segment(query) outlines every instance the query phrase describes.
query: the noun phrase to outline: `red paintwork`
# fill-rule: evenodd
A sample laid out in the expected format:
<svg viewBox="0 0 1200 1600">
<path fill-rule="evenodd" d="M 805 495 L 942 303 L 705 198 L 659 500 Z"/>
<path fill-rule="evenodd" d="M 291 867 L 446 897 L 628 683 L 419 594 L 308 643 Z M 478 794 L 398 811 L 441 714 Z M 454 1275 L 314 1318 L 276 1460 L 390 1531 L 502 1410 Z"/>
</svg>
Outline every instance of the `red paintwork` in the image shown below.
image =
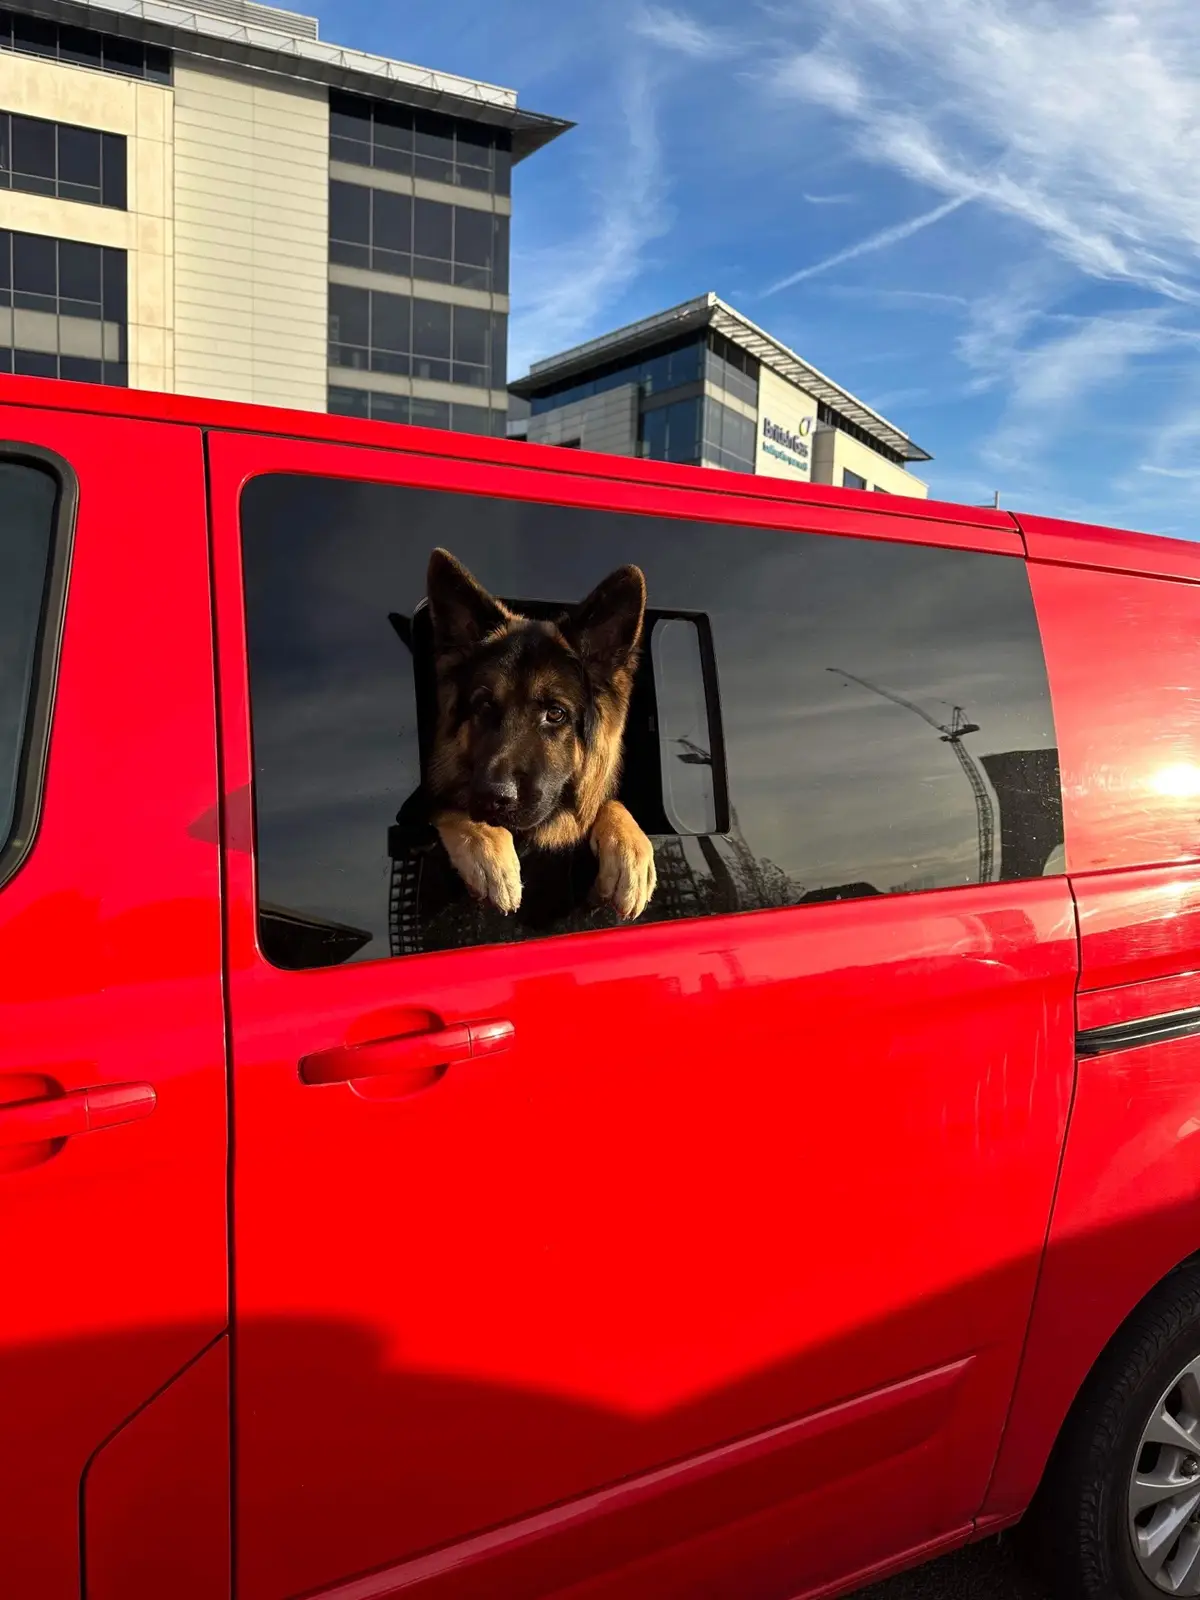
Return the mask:
<svg viewBox="0 0 1200 1600">
<path fill-rule="evenodd" d="M 1200 546 L 1193 542 L 1022 514 L 1017 519 L 1030 560 L 1200 582 Z"/>
<path fill-rule="evenodd" d="M 105 1439 L 189 1362 L 227 1323 L 225 1096 L 218 850 L 188 829 L 217 803 L 217 776 L 202 444 L 199 430 L 24 409 L 0 413 L 0 433 L 51 449 L 71 464 L 79 480 L 80 506 L 40 838 L 27 863 L 0 892 L 0 1102 L 132 1084 L 151 1086 L 158 1102 L 147 1118 L 56 1142 L 4 1149 L 31 1158 L 0 1174 L 0 1429 L 0 1589 L 28 1600 L 77 1600 L 79 1593 L 79 1500 L 84 1468 Z"/>
<path fill-rule="evenodd" d="M 1063 771 L 1067 860 L 1078 907 L 1081 956 L 1078 1026 L 1095 1027 L 1200 1006 L 1200 778 L 1200 585 L 1145 576 L 1036 563 L 1031 570 L 1055 704 Z M 1003 1518 L 1025 1508 L 1068 1408 L 1098 1355 L 1132 1309 L 1167 1272 L 1200 1247 L 1200 1036 L 1081 1060 L 1069 1134 L 1025 1362 L 985 1514 Z M 1167 548 L 1160 562 L 1151 540 L 1099 534 L 1091 547 L 1076 528 L 1031 520 L 1030 548 L 1056 560 L 1119 559 L 1124 566 L 1200 569 L 1195 550 Z"/>
<path fill-rule="evenodd" d="M 1080 1031 L 1109 1027 L 1200 1007 L 1200 972 L 1190 971 L 1178 975 L 1120 985 L 1116 988 L 1081 992 L 1077 1000 L 1077 1024 Z"/>
<path fill-rule="evenodd" d="M 84 1486 L 87 1600 L 227 1600 L 230 1592 L 229 1373 L 228 1335 L 223 1335 L 136 1415 L 101 1450 L 89 1465 Z"/>
<path fill-rule="evenodd" d="M 1045 645 L 1058 731 L 1065 808 L 1068 871 L 1081 873 L 1200 860 L 1200 585 L 1062 566 L 1034 564 L 1031 578 Z"/>
<path fill-rule="evenodd" d="M 509 1523 L 487 1570 L 450 1568 L 420 1581 L 429 1594 L 525 1593 L 506 1563 L 532 1560 L 545 1593 L 607 1563 L 614 1592 L 628 1593 L 627 1563 L 661 1538 L 652 1594 L 678 1593 L 701 1572 L 745 1583 L 746 1529 L 714 1527 L 710 1509 L 649 1512 L 574 1525 L 570 1507 L 600 1491 L 947 1364 L 964 1363 L 951 1400 L 934 1412 L 884 1407 L 863 1446 L 824 1439 L 819 1451 L 734 1453 L 720 1467 L 719 1499 L 760 1522 L 756 1593 L 787 1595 L 957 1529 L 979 1506 L 1003 1423 L 1030 1304 L 1070 1094 L 1076 943 L 1071 897 L 1062 881 L 703 922 L 304 973 L 273 971 L 254 950 L 253 861 L 241 838 L 227 865 L 234 1067 L 237 1350 L 238 1460 L 240 1595 L 255 1600 L 330 1587 L 373 1567 L 399 1567 L 381 1593 L 411 1589 L 422 1553 Z M 240 487 L 253 472 L 309 471 L 649 509 L 661 494 L 521 471 L 222 436 L 210 442 L 225 784 L 238 792 L 251 782 L 237 512 Z M 362 1101 L 346 1085 L 306 1086 L 296 1063 L 316 1053 L 490 1015 L 513 1023 L 513 1047 L 501 1057 L 450 1067 L 441 1082 L 412 1098 Z M 673 512 L 763 518 L 763 511 L 677 493 Z M 564 1516 L 526 1559 L 528 1517 L 558 1503 Z M 858 1496 L 886 1471 L 891 1488 L 866 1528 Z M 786 503 L 777 512 L 811 528 L 841 519 Z"/>
<path fill-rule="evenodd" d="M 710 504 L 729 494 L 741 501 L 770 501 L 848 509 L 862 531 L 868 531 L 880 518 L 915 518 L 922 524 L 947 522 L 1005 534 L 1004 548 L 1013 552 L 1022 549 L 1014 518 L 999 510 L 900 497 L 865 498 L 862 491 L 815 485 L 796 486 L 775 479 L 574 450 L 568 457 L 560 448 L 405 426 L 400 433 L 394 424 L 202 398 L 106 388 L 60 381 L 0 375 L 0 404 L 51 408 L 174 423 L 216 431 L 242 433 L 403 451 L 455 463 L 457 484 L 463 485 L 462 470 L 471 461 L 522 467 L 560 479 L 584 477 L 614 484 L 630 483 L 703 492 Z M 659 509 L 673 513 L 671 497 L 660 498 Z M 924 538 L 919 528 L 901 536 Z"/>
<path fill-rule="evenodd" d="M 1074 1061 L 1073 1032 L 1200 1003 L 1200 559 L 1194 547 L 969 508 L 889 501 L 744 477 L 220 403 L 0 379 L 0 435 L 56 449 L 79 474 L 82 499 L 43 822 L 31 860 L 0 893 L 0 1232 L 4 1240 L 0 1573 L 28 1600 L 78 1596 L 81 1501 L 89 1596 L 228 1600 L 231 1420 L 240 1600 L 531 1597 L 601 1600 L 726 1592 L 756 1600 L 832 1594 L 1013 1520 L 1027 1504 L 1063 1416 L 1097 1353 L 1138 1299 L 1200 1243 L 1200 1039 Z M 250 754 L 236 499 L 247 477 L 271 469 L 323 473 L 725 521 L 1030 554 L 1059 727 L 1067 813 L 1067 879 L 832 905 L 300 973 L 270 969 L 255 948 Z M 236 1339 L 228 1344 L 225 1044 L 233 1055 Z M 211 459 L 211 530 L 205 506 L 204 434 Z"/>
</svg>

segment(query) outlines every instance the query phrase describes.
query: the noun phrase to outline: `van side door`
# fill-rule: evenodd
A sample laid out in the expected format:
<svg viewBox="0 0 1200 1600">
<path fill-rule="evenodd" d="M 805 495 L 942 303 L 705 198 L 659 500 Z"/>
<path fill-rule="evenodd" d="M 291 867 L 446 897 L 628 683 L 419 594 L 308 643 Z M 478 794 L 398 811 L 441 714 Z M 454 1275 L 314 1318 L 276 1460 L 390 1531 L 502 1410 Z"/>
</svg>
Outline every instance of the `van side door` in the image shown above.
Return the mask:
<svg viewBox="0 0 1200 1600">
<path fill-rule="evenodd" d="M 84 1580 L 91 1600 L 152 1593 L 207 1600 L 228 1596 L 226 1115 L 212 636 L 202 442 L 198 429 L 3 405 L 0 414 L 0 739 L 0 1569 L 2 1589 L 35 1600 L 77 1600 Z"/>
<path fill-rule="evenodd" d="M 1026 1326 L 1071 1089 L 1076 938 L 1070 894 L 1052 866 L 1062 827 L 1053 720 L 1023 555 L 1010 532 L 735 494 L 674 489 L 521 465 L 227 435 L 211 441 L 222 726 L 229 802 L 227 873 L 234 1053 L 237 1543 L 242 1600 L 326 1596 L 647 1595 L 789 1596 L 967 1533 L 994 1463 Z M 468 902 L 425 893 L 439 859 L 402 820 L 421 783 L 421 609 L 429 551 L 440 544 L 514 605 L 566 606 L 627 561 L 644 568 L 653 620 L 627 751 L 626 792 L 655 836 L 660 889 L 641 924 L 616 928 L 582 906 L 551 926 L 479 918 Z M 506 1051 L 439 1059 L 474 1023 L 498 1024 Z M 419 1081 L 402 1068 L 415 1049 L 429 1056 Z"/>
</svg>

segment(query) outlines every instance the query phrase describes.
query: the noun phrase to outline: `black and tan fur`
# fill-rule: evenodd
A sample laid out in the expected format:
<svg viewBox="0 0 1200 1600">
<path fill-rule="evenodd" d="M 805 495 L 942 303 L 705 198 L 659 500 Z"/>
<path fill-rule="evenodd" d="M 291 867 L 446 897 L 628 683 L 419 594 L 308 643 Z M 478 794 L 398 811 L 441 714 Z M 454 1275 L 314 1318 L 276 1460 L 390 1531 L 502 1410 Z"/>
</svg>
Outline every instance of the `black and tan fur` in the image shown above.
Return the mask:
<svg viewBox="0 0 1200 1600">
<path fill-rule="evenodd" d="M 529 619 L 510 610 L 488 593 L 452 555 L 438 548 L 431 556 L 426 583 L 433 631 L 438 697 L 437 727 L 426 780 L 436 827 L 452 863 L 472 894 L 507 913 L 520 907 L 522 888 L 515 838 L 546 850 L 567 849 L 588 840 L 599 862 L 594 897 L 630 920 L 644 912 L 656 885 L 652 845 L 626 808 L 614 798 L 619 783 L 624 731 L 643 632 L 646 588 L 642 571 L 629 565 L 611 574 L 583 602 L 553 623 Z"/>
</svg>

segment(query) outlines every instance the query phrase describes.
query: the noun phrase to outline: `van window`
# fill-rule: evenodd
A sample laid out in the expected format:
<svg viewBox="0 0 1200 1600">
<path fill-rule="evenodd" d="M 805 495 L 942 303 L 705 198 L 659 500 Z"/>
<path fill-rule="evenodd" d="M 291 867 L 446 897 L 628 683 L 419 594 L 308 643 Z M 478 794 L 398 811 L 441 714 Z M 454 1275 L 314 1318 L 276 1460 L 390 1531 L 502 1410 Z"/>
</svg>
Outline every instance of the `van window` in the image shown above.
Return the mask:
<svg viewBox="0 0 1200 1600">
<path fill-rule="evenodd" d="M 586 907 L 587 860 L 526 861 L 523 873 L 558 875 L 554 914 L 501 916 L 478 910 L 461 891 L 420 817 L 421 763 L 431 719 L 420 610 L 430 549 L 445 545 L 498 597 L 551 607 L 575 603 L 616 566 L 636 562 L 647 576 L 650 627 L 631 720 L 622 797 L 654 840 L 660 885 L 643 922 L 911 892 L 1043 874 L 1063 839 L 1057 752 L 1045 667 L 1024 563 L 1016 557 L 676 520 L 348 481 L 283 475 L 254 479 L 242 496 L 243 544 L 254 754 L 261 942 L 269 960 L 298 967 L 612 926 L 612 917 Z"/>
<path fill-rule="evenodd" d="M 6 865 L 19 821 L 32 743 L 34 702 L 39 650 L 47 607 L 58 485 L 49 472 L 25 463 L 0 460 L 0 733 L 0 866 Z"/>
</svg>

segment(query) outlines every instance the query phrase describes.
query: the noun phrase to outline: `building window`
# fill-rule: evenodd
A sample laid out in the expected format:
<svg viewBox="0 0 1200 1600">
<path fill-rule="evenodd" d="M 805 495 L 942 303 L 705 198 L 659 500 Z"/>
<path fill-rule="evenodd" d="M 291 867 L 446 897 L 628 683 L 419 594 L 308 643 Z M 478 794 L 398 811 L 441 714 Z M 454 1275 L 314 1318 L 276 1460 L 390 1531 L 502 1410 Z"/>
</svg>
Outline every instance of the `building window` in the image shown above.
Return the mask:
<svg viewBox="0 0 1200 1600">
<path fill-rule="evenodd" d="M 842 476 L 842 487 L 860 490 L 866 490 L 868 486 L 867 479 L 852 471 L 844 468 Z"/>
<path fill-rule="evenodd" d="M 124 251 L 40 236 L 0 230 L 0 371 L 127 387 L 127 259 Z"/>
<path fill-rule="evenodd" d="M 705 368 L 705 376 L 709 382 L 751 405 L 758 405 L 758 361 L 746 351 L 719 333 L 710 330 Z"/>
<path fill-rule="evenodd" d="M 0 48 L 28 55 L 167 85 L 172 81 L 171 54 L 169 50 L 132 39 L 0 9 Z"/>
<path fill-rule="evenodd" d="M 331 283 L 329 290 L 329 366 L 469 385 L 481 389 L 504 389 L 506 374 L 506 317 L 481 309 Z"/>
<path fill-rule="evenodd" d="M 511 188 L 511 135 L 505 130 L 426 111 L 335 92 L 330 95 L 330 159 L 507 196 Z"/>
<path fill-rule="evenodd" d="M 818 421 L 821 425 L 833 428 L 854 439 L 893 464 L 904 469 L 906 459 L 897 451 L 884 444 L 860 426 L 852 422 L 825 402 L 818 402 Z"/>
<path fill-rule="evenodd" d="M 648 458 L 684 464 L 698 464 L 701 458 L 701 430 L 702 400 L 698 397 L 661 405 L 644 411 L 640 420 L 640 454 Z"/>
<path fill-rule="evenodd" d="M 486 291 L 508 293 L 509 217 L 484 211 L 334 180 L 330 185 L 330 260 L 334 263 Z"/>
<path fill-rule="evenodd" d="M 704 341 L 694 335 L 684 341 L 642 355 L 632 360 L 627 359 L 602 365 L 585 379 L 569 379 L 548 387 L 547 392 L 531 399 L 531 415 L 538 415 L 627 384 L 636 384 L 647 398 L 700 381 L 704 374 Z"/>
<path fill-rule="evenodd" d="M 364 480 L 296 474 L 256 477 L 241 494 L 242 546 L 254 747 L 258 889 L 264 950 L 282 965 L 310 966 L 613 926 L 585 907 L 592 853 L 524 857 L 526 903 L 510 918 L 474 906 L 419 820 L 423 736 L 430 708 L 421 606 L 430 548 L 444 544 L 495 594 L 521 602 L 536 596 L 548 611 L 578 602 L 606 572 L 634 560 L 648 584 L 647 644 L 635 683 L 621 795 L 656 846 L 659 886 L 643 922 L 668 920 L 805 905 L 1025 878 L 1052 871 L 1063 824 L 1053 712 L 1025 563 L 1008 556 L 372 483 Z M 962 699 L 975 730 L 961 752 L 887 694 L 899 695 L 942 721 Z M 978 799 L 960 756 L 987 766 L 982 786 L 996 844 L 985 850 Z M 291 918 L 334 929 L 305 952 L 282 924 Z M 534 896 L 562 884 L 570 892 L 562 912 L 539 922 Z"/>
<path fill-rule="evenodd" d="M 127 156 L 125 136 L 0 111 L 0 187 L 124 210 L 127 204 Z"/>
<path fill-rule="evenodd" d="M 704 462 L 708 464 L 734 471 L 754 472 L 756 463 L 756 421 L 707 396 L 704 402 Z"/>
<path fill-rule="evenodd" d="M 343 386 L 329 386 L 327 405 L 330 414 L 448 429 L 477 435 L 503 437 L 506 431 L 507 412 L 501 410 L 456 402 L 431 401 Z"/>
</svg>

